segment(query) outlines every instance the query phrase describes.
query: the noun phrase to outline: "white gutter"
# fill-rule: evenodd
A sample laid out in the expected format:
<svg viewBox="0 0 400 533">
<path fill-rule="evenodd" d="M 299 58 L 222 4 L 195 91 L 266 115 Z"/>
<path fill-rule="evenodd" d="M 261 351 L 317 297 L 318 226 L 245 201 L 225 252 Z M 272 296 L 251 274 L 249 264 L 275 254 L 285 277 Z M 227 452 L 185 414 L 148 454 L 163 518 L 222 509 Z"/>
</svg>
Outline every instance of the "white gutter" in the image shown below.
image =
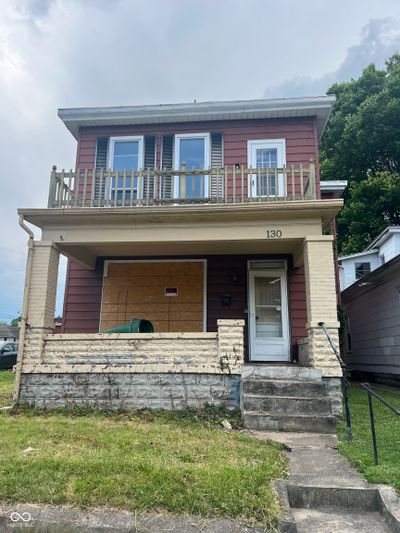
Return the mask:
<svg viewBox="0 0 400 533">
<path fill-rule="evenodd" d="M 319 120 L 318 128 L 321 135 L 329 116 L 336 97 L 326 96 L 295 98 L 225 101 L 134 106 L 99 107 L 64 108 L 58 109 L 58 115 L 72 133 L 76 136 L 80 127 L 86 127 L 104 125 L 127 125 L 151 123 L 182 122 L 208 120 L 228 120 L 256 118 L 272 118 L 306 116 L 317 116 Z"/>
</svg>

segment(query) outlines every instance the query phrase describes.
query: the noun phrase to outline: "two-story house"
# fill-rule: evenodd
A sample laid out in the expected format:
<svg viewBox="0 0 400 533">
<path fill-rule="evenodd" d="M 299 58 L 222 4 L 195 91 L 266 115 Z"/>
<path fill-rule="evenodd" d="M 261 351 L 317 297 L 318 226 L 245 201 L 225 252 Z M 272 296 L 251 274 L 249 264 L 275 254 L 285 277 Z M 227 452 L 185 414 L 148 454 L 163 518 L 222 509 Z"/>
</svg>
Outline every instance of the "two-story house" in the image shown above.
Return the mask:
<svg viewBox="0 0 400 533">
<path fill-rule="evenodd" d="M 246 426 L 333 431 L 340 408 L 340 367 L 318 323 L 324 321 L 336 342 L 338 330 L 332 236 L 323 233 L 343 205 L 335 196 L 321 200 L 317 146 L 335 99 L 325 97 L 97 108 L 60 109 L 58 114 L 77 142 L 76 170 L 67 172 L 53 168 L 47 209 L 19 209 L 21 226 L 26 221 L 42 229 L 41 241 L 30 238 L 15 400 L 48 407 L 76 403 L 108 408 L 186 408 L 212 403 L 242 408 Z M 61 334 L 54 334 L 54 309 L 59 253 L 69 258 Z M 128 323 L 133 319 L 147 319 L 154 325 L 154 332 L 103 332 Z"/>
</svg>

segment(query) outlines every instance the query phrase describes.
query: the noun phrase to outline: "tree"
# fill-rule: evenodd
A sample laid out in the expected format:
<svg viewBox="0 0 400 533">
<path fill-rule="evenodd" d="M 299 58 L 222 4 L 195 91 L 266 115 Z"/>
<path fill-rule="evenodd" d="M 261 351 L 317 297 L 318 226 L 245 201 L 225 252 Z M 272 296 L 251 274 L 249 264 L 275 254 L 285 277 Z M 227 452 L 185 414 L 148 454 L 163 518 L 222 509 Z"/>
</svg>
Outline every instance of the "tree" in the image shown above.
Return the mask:
<svg viewBox="0 0 400 533">
<path fill-rule="evenodd" d="M 330 120 L 321 141 L 321 179 L 347 179 L 350 184 L 345 196 L 345 208 L 338 218 L 338 249 L 347 253 L 360 251 L 365 245 L 390 223 L 395 223 L 397 215 L 388 207 L 390 214 L 382 214 L 383 205 L 390 201 L 379 183 L 390 183 L 394 187 L 398 187 L 398 174 L 400 174 L 400 54 L 394 54 L 386 63 L 386 67 L 380 71 L 373 65 L 368 65 L 357 80 L 335 84 L 328 90 L 328 94 L 336 94 L 337 100 Z M 363 202 L 369 202 L 364 212 L 369 229 L 360 223 L 351 224 L 352 220 L 361 211 Z M 368 187 L 358 189 L 355 184 L 368 181 Z M 372 192 L 383 195 L 379 199 L 371 196 Z M 373 179 L 379 180 L 376 188 L 372 186 Z M 389 179 L 389 174 L 393 174 L 393 178 Z"/>
<path fill-rule="evenodd" d="M 350 201 L 345 205 L 340 216 L 341 227 L 346 228 L 348 233 L 339 235 L 342 253 L 352 253 L 357 250 L 362 250 L 381 232 L 389 225 L 400 225 L 400 174 L 392 174 L 388 172 L 381 172 L 359 182 L 354 181 L 350 187 Z"/>
<path fill-rule="evenodd" d="M 11 320 L 10 325 L 13 327 L 19 327 L 19 324 L 21 320 L 21 316 L 20 315 L 16 317 Z"/>
</svg>

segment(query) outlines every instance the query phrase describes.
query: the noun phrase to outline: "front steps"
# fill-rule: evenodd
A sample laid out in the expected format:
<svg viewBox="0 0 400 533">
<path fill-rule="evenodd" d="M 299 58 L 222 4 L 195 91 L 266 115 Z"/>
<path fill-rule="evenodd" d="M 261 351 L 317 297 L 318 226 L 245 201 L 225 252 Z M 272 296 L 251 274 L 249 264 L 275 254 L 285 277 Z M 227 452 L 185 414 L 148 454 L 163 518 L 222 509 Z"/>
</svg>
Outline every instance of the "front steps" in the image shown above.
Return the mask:
<svg viewBox="0 0 400 533">
<path fill-rule="evenodd" d="M 270 430 L 281 431 L 328 433 L 335 433 L 337 419 L 332 414 L 332 408 L 330 399 L 327 394 L 327 387 L 318 369 L 294 366 L 277 366 L 246 365 L 242 368 L 241 385 L 241 408 L 244 428 L 262 431 Z"/>
</svg>

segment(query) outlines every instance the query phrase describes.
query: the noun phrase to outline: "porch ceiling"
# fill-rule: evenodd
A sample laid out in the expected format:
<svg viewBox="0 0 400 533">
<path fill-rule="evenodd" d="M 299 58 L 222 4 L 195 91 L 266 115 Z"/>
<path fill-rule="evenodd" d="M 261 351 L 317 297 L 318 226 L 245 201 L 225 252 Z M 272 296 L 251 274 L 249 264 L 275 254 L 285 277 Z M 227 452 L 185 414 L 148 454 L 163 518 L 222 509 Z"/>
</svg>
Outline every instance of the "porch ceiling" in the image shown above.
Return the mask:
<svg viewBox="0 0 400 533">
<path fill-rule="evenodd" d="M 138 243 L 104 243 L 73 244 L 61 242 L 57 243 L 59 250 L 65 255 L 89 268 L 95 267 L 97 257 L 155 257 L 163 256 L 170 257 L 218 255 L 234 255 L 241 254 L 245 255 L 262 254 L 296 254 L 301 242 L 300 238 L 270 241 L 262 240 L 256 241 L 247 241 L 193 242 L 182 242 L 166 241 Z"/>
</svg>

